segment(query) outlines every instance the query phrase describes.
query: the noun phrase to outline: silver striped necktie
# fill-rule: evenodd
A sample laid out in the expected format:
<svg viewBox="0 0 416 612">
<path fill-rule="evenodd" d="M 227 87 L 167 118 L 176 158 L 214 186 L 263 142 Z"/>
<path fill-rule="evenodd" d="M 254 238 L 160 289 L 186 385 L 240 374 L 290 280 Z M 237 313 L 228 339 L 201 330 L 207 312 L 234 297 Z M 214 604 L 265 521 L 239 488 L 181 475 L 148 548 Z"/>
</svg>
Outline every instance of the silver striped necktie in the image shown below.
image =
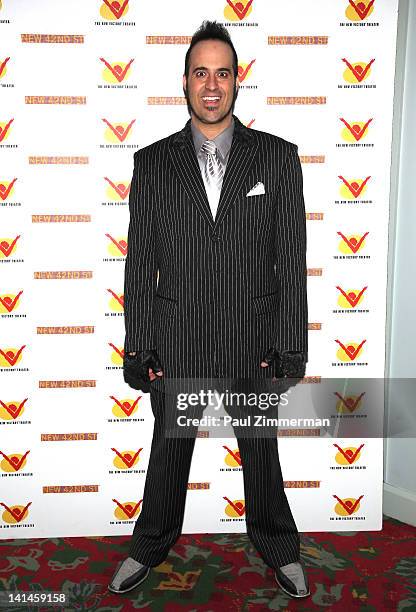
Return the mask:
<svg viewBox="0 0 416 612">
<path fill-rule="evenodd" d="M 207 193 L 214 220 L 220 195 L 223 177 L 223 167 L 218 157 L 216 143 L 210 140 L 206 140 L 201 146 L 201 150 L 205 153 L 206 157 L 204 167 L 204 172 L 205 184 L 207 189 Z"/>
</svg>

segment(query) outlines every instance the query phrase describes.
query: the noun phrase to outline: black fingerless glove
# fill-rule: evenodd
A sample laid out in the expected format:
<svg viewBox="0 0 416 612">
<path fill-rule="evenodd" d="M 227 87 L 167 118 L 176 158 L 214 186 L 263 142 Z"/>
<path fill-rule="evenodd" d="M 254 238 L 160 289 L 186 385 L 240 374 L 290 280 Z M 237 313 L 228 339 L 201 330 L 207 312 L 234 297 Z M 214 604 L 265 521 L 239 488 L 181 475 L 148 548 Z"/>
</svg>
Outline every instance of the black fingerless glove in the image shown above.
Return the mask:
<svg viewBox="0 0 416 612">
<path fill-rule="evenodd" d="M 305 353 L 297 351 L 284 351 L 280 353 L 276 348 L 272 347 L 268 351 L 263 359 L 269 366 L 272 370 L 272 375 L 278 379 L 277 383 L 279 387 L 279 393 L 283 393 L 303 379 L 305 375 L 307 358 Z"/>
<path fill-rule="evenodd" d="M 123 363 L 123 371 L 124 381 L 131 387 L 137 390 L 141 390 L 146 393 L 150 392 L 151 384 L 153 381 L 150 380 L 149 373 L 149 368 L 151 368 L 155 374 L 163 370 L 156 350 L 151 350 L 145 350 L 138 352 L 133 356 L 126 353 L 124 354 Z"/>
</svg>

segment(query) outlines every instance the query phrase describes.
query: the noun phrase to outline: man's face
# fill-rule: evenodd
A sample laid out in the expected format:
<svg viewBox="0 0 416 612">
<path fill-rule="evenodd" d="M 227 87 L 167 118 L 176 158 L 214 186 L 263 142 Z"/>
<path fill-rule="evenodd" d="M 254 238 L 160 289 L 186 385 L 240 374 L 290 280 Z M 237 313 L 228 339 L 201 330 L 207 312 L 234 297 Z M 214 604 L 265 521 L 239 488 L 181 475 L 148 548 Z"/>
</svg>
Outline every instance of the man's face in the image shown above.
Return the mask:
<svg viewBox="0 0 416 612">
<path fill-rule="evenodd" d="M 188 78 L 183 75 L 183 87 L 188 99 L 188 104 L 192 112 L 201 122 L 211 124 L 219 123 L 232 112 L 238 87 L 233 71 L 233 55 L 230 46 L 222 41 L 216 40 L 205 40 L 197 43 L 191 51 Z"/>
</svg>

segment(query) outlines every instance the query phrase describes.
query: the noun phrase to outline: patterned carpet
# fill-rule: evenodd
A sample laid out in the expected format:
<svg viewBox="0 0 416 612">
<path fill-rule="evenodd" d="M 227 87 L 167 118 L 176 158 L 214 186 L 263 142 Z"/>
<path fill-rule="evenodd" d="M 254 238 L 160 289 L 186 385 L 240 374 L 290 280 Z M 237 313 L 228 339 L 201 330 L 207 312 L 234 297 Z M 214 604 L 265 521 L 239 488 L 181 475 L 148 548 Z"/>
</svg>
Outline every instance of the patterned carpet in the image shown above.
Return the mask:
<svg viewBox="0 0 416 612">
<path fill-rule="evenodd" d="M 49 591 L 64 591 L 69 599 L 69 605 L 54 609 L 100 612 L 139 610 L 162 612 L 181 610 L 188 612 L 227 612 L 279 610 L 320 611 L 324 610 L 339 611 L 381 612 L 387 610 L 416 611 L 416 528 L 385 517 L 382 532 L 302 533 L 302 557 L 307 568 L 311 586 L 311 596 L 303 601 L 293 600 L 276 586 L 272 570 L 265 566 L 245 534 L 203 534 L 182 536 L 164 563 L 153 570 L 142 587 L 120 596 L 109 593 L 106 587 L 119 560 L 126 557 L 129 537 L 56 538 L 0 541 L 0 590 Z M 24 606 L 13 609 L 27 612 L 49 609 Z"/>
</svg>

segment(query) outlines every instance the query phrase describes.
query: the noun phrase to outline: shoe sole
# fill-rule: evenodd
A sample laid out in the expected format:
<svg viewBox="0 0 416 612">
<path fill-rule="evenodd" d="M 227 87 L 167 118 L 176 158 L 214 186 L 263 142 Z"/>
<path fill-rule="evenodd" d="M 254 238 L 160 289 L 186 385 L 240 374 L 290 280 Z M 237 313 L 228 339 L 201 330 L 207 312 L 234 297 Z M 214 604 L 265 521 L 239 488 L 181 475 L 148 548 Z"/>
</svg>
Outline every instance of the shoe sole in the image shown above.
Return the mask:
<svg viewBox="0 0 416 612">
<path fill-rule="evenodd" d="M 280 582 L 276 576 L 275 575 L 275 579 L 279 587 L 286 593 L 290 596 L 294 598 L 299 598 L 299 599 L 308 597 L 310 594 L 310 589 L 306 594 L 302 595 L 297 595 L 292 593 L 285 588 Z"/>
<path fill-rule="evenodd" d="M 113 593 L 118 594 L 128 592 L 134 589 L 142 583 L 148 576 L 150 572 L 150 568 L 149 568 L 146 574 L 136 583 L 132 586 L 127 589 L 122 590 L 118 590 L 111 588 L 111 585 L 108 585 L 108 590 Z"/>
</svg>

